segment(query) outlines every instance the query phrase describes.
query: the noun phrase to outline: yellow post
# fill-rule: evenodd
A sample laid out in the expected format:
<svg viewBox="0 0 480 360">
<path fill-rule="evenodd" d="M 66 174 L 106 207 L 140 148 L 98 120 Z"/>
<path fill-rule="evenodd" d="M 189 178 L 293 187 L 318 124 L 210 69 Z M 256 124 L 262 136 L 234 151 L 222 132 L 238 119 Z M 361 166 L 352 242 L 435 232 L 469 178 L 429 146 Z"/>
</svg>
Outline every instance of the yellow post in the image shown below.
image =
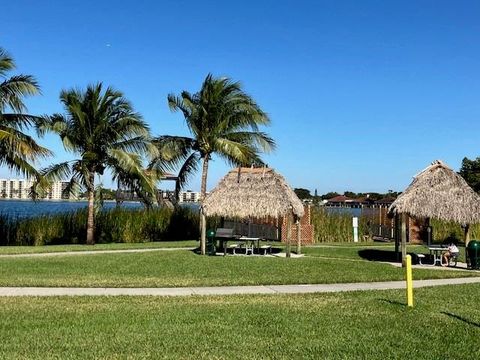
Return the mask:
<svg viewBox="0 0 480 360">
<path fill-rule="evenodd" d="M 407 255 L 405 259 L 406 261 L 406 279 L 407 299 L 407 304 L 409 307 L 413 307 L 413 291 L 412 270 L 412 264 L 411 255 Z"/>
</svg>

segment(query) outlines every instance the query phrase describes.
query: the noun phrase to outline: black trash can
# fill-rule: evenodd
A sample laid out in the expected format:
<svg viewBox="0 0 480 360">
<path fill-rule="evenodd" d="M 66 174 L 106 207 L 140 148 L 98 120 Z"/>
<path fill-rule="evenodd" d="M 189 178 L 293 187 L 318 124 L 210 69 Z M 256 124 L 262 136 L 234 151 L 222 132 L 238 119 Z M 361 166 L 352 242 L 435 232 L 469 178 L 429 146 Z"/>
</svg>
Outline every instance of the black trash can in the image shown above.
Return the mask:
<svg viewBox="0 0 480 360">
<path fill-rule="evenodd" d="M 470 268 L 473 269 L 480 269 L 480 241 L 476 240 L 471 240 L 468 244 L 467 249 L 468 257 L 470 264 Z"/>
<path fill-rule="evenodd" d="M 208 230 L 206 236 L 207 234 L 206 253 L 209 255 L 216 255 L 216 250 L 215 231 L 213 230 Z"/>
</svg>

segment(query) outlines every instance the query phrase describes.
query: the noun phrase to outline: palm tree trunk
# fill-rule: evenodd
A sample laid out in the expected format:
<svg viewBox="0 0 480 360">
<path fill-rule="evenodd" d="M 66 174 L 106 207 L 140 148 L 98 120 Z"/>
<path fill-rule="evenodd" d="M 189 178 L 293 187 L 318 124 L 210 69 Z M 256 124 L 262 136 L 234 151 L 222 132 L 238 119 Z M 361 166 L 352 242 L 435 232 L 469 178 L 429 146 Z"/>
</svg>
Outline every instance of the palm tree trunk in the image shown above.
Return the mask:
<svg viewBox="0 0 480 360">
<path fill-rule="evenodd" d="M 92 171 L 89 176 L 89 185 L 87 190 L 88 202 L 88 207 L 87 228 L 87 234 L 86 243 L 89 245 L 94 245 L 94 174 Z"/>
<path fill-rule="evenodd" d="M 203 201 L 206 195 L 207 177 L 208 169 L 208 155 L 206 155 L 203 160 L 202 176 L 201 183 L 201 188 L 200 201 L 203 205 Z M 201 237 L 200 246 L 201 254 L 205 256 L 206 250 L 206 218 L 202 210 L 201 213 Z"/>
<path fill-rule="evenodd" d="M 117 187 L 115 201 L 116 199 L 116 207 L 119 208 L 122 202 L 121 197 L 121 183 L 119 179 L 117 181 Z"/>
</svg>

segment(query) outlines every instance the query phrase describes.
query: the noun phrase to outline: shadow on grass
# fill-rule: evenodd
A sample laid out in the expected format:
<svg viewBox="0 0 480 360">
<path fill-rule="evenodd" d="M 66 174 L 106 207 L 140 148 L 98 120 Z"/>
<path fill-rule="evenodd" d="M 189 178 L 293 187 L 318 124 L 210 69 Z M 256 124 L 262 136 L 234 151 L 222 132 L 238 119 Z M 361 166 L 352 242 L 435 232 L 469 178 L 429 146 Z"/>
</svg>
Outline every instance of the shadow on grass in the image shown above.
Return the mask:
<svg viewBox="0 0 480 360">
<path fill-rule="evenodd" d="M 358 255 L 362 258 L 370 261 L 391 262 L 401 262 L 399 254 L 392 250 L 368 249 L 363 249 L 358 251 Z M 419 264 L 419 259 L 416 253 L 409 253 L 412 257 L 413 264 Z M 422 260 L 426 262 L 432 261 L 430 256 L 428 254 L 427 257 Z"/>
<path fill-rule="evenodd" d="M 480 328 L 480 323 L 474 322 L 457 315 L 451 313 L 445 312 L 440 312 L 443 314 L 453 318 L 461 321 L 469 325 Z"/>
<path fill-rule="evenodd" d="M 381 302 L 387 303 L 393 305 L 405 307 L 408 304 L 404 303 L 398 301 L 386 299 L 377 299 Z"/>
<path fill-rule="evenodd" d="M 358 251 L 358 255 L 362 258 L 371 261 L 395 262 L 398 262 L 397 252 L 396 254 L 395 251 L 390 250 L 368 249 L 363 249 Z"/>
<path fill-rule="evenodd" d="M 257 248 L 255 251 L 255 255 L 268 255 L 281 253 L 283 249 L 282 248 L 272 247 L 271 249 L 266 251 L 266 252 L 262 249 L 258 250 Z M 234 251 L 236 255 L 245 255 L 245 248 L 238 248 Z M 224 254 L 224 250 L 222 248 L 216 247 L 215 250 L 215 255 L 222 255 Z M 191 252 L 198 255 L 200 254 L 200 247 L 199 247 L 189 250 Z M 227 248 L 227 250 L 226 254 L 229 255 L 233 255 L 233 250 L 229 248 Z M 208 252 L 208 248 L 207 251 L 207 255 L 211 255 Z M 292 248 L 292 253 L 294 252 Z"/>
</svg>

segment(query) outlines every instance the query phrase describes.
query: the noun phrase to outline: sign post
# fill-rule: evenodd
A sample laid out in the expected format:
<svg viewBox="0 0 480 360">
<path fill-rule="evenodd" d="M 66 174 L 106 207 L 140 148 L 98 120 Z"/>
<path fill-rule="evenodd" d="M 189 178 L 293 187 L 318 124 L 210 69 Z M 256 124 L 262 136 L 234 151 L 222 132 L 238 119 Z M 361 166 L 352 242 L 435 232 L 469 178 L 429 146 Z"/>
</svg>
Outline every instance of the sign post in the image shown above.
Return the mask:
<svg viewBox="0 0 480 360">
<path fill-rule="evenodd" d="M 353 217 L 352 221 L 353 225 L 353 230 L 354 242 L 358 242 L 358 217 Z"/>
</svg>

